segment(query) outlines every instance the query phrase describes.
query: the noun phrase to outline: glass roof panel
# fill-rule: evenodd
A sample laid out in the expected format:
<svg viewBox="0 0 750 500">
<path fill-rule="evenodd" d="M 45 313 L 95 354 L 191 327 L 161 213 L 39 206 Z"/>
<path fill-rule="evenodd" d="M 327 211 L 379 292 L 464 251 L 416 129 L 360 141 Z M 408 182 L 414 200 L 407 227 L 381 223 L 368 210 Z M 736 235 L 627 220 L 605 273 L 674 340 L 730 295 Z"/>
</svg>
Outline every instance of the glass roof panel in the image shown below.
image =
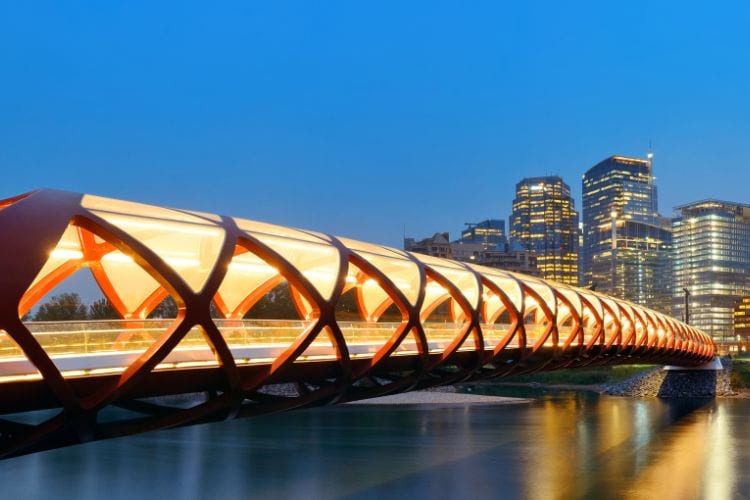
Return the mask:
<svg viewBox="0 0 750 500">
<path fill-rule="evenodd" d="M 619 320 L 621 316 L 621 312 L 615 300 L 605 296 L 599 294 L 599 299 L 610 308 L 605 312 L 611 315 L 613 312 L 615 317 Z"/>
<path fill-rule="evenodd" d="M 581 289 L 579 292 L 583 299 L 587 301 L 599 317 L 601 320 L 603 317 L 603 310 L 600 299 L 590 291 Z"/>
<path fill-rule="evenodd" d="M 517 276 L 521 281 L 533 291 L 537 293 L 553 313 L 556 311 L 556 298 L 550 287 L 550 285 L 539 279 L 529 276 L 520 275 L 522 276 Z"/>
<path fill-rule="evenodd" d="M 305 240 L 248 231 L 250 235 L 256 238 L 280 255 L 299 271 L 315 288 L 325 300 L 329 300 L 335 287 L 340 270 L 339 250 L 331 244 L 323 241 L 316 237 L 308 235 L 309 239 Z"/>
<path fill-rule="evenodd" d="M 261 222 L 248 220 L 244 219 L 234 218 L 234 221 L 241 230 L 253 233 L 262 233 L 266 235 L 290 238 L 317 243 L 321 243 L 321 240 L 326 241 L 330 241 L 323 235 L 323 239 L 314 233 L 293 228 L 287 227 Z"/>
<path fill-rule="evenodd" d="M 386 302 L 390 303 L 391 299 L 383 289 L 372 278 L 368 278 L 357 288 L 358 297 L 361 297 L 362 305 L 367 321 L 377 321 L 376 310 Z"/>
<path fill-rule="evenodd" d="M 121 300 L 126 309 L 128 314 L 134 313 L 147 298 L 160 287 L 160 284 L 131 258 L 117 250 L 105 254 L 101 260 L 101 266 L 115 291 Z"/>
<path fill-rule="evenodd" d="M 85 195 L 81 204 L 93 213 L 127 233 L 154 252 L 169 266 L 196 292 L 201 290 L 215 265 L 225 237 L 225 231 L 220 227 L 203 218 L 179 211 L 146 205 Z"/>
<path fill-rule="evenodd" d="M 447 260 L 430 257 L 418 254 L 413 255 L 426 265 L 444 277 L 457 288 L 467 300 L 472 308 L 476 309 L 479 303 L 480 293 L 479 282 L 476 275 L 473 272 L 458 264 Z"/>
<path fill-rule="evenodd" d="M 487 321 L 489 321 L 496 316 L 498 316 L 506 309 L 504 304 L 499 297 L 495 293 L 485 289 L 484 302 L 484 316 Z"/>
<path fill-rule="evenodd" d="M 404 295 L 411 305 L 415 305 L 419 295 L 420 279 L 419 268 L 417 264 L 403 256 L 388 249 L 350 239 L 339 238 L 345 245 L 363 259 L 387 276 Z"/>
<path fill-rule="evenodd" d="M 184 211 L 165 208 L 157 206 L 90 195 L 84 195 L 81 202 L 82 206 L 87 209 L 93 211 L 124 215 L 137 216 L 165 221 L 181 222 L 199 224 L 204 224 L 204 220 Z"/>
<path fill-rule="evenodd" d="M 522 304 L 522 295 L 520 285 L 511 274 L 501 270 L 481 266 L 471 265 L 470 267 L 479 273 L 492 283 L 496 285 L 500 290 L 504 292 L 516 309 L 520 311 Z"/>
<path fill-rule="evenodd" d="M 280 275 L 277 270 L 255 255 L 249 252 L 244 252 L 234 255 L 228 266 L 226 274 L 218 290 L 218 295 L 224 303 L 229 314 L 237 310 L 243 301 L 259 287 L 270 280 Z"/>
<path fill-rule="evenodd" d="M 49 251 L 49 257 L 45 264 L 37 275 L 29 288 L 33 288 L 36 284 L 62 265 L 69 261 L 81 261 L 83 258 L 83 252 L 79 237 L 78 230 L 75 226 L 69 225 L 64 232 L 56 246 Z"/>
<path fill-rule="evenodd" d="M 580 316 L 582 313 L 582 304 L 579 296 L 577 292 L 573 289 L 566 286 L 556 286 L 555 289 L 572 304 L 574 311 Z"/>
</svg>

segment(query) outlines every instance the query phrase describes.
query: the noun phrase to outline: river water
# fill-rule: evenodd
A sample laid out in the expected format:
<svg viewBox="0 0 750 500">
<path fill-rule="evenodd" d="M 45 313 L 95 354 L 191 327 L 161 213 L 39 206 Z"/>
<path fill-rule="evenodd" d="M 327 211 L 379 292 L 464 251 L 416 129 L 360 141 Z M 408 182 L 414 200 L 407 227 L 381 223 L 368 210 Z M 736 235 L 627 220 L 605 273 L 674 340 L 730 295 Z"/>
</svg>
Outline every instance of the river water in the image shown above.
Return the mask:
<svg viewBox="0 0 750 500">
<path fill-rule="evenodd" d="M 750 498 L 750 400 L 682 401 L 668 403 L 660 400 L 606 397 L 581 393 L 538 394 L 528 403 L 497 405 L 460 405 L 448 407 L 390 406 L 347 406 L 318 408 L 228 422 L 182 428 L 49 451 L 0 462 L 0 498 L 160 499 L 259 498 L 600 498 Z"/>
</svg>

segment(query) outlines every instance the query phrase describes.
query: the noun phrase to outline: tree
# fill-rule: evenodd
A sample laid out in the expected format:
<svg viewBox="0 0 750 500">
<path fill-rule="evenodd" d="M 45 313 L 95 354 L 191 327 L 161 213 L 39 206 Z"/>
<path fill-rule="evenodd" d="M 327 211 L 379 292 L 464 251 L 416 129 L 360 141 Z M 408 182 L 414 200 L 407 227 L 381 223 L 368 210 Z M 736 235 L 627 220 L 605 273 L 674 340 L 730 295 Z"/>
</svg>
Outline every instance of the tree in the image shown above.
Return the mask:
<svg viewBox="0 0 750 500">
<path fill-rule="evenodd" d="M 365 320 L 365 313 L 361 311 L 357 302 L 356 293 L 356 289 L 352 288 L 340 297 L 336 305 L 335 315 L 338 320 L 349 321 L 358 321 Z M 383 322 L 400 322 L 402 319 L 402 315 L 396 304 L 391 302 L 389 306 L 378 316 L 378 321 Z"/>
<path fill-rule="evenodd" d="M 78 293 L 61 293 L 61 294 L 50 297 L 49 301 L 41 305 L 34 316 L 35 321 L 63 321 L 84 320 L 88 319 L 87 308 L 82 302 Z"/>
<path fill-rule="evenodd" d="M 178 307 L 174 299 L 170 296 L 168 296 L 155 308 L 152 311 L 148 316 L 149 319 L 167 319 L 176 318 L 178 313 Z M 210 304 L 210 316 L 213 318 L 223 318 L 223 316 L 212 301 Z"/>
<path fill-rule="evenodd" d="M 292 298 L 287 283 L 282 283 L 266 294 L 243 316 L 248 319 L 301 319 L 294 306 Z"/>
<path fill-rule="evenodd" d="M 176 303 L 172 297 L 168 296 L 156 307 L 152 311 L 148 316 L 149 319 L 163 319 L 176 318 L 178 313 L 178 308 Z"/>
<path fill-rule="evenodd" d="M 221 313 L 219 309 L 213 301 L 211 301 L 210 306 L 210 317 L 216 319 L 223 319 L 225 316 Z"/>
<path fill-rule="evenodd" d="M 353 321 L 358 321 L 362 318 L 357 304 L 355 295 L 356 291 L 354 287 L 340 297 L 336 305 L 336 317 L 338 320 Z"/>
<path fill-rule="evenodd" d="M 95 301 L 89 306 L 89 318 L 93 320 L 120 319 L 120 316 L 107 298 L 102 298 Z"/>
</svg>

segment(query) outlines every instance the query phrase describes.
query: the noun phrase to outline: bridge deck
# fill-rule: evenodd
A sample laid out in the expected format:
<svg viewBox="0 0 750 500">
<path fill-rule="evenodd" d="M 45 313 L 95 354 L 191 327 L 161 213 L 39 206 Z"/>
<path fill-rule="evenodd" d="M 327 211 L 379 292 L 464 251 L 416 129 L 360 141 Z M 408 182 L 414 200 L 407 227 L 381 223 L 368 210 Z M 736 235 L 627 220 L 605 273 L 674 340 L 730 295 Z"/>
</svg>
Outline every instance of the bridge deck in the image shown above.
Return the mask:
<svg viewBox="0 0 750 500">
<path fill-rule="evenodd" d="M 172 321 L 158 320 L 131 321 L 125 320 L 72 322 L 34 322 L 26 324 L 64 376 L 75 377 L 122 372 L 140 356 L 169 326 Z M 219 330 L 227 342 L 237 364 L 269 364 L 297 339 L 309 324 L 303 321 L 269 320 L 219 320 Z M 400 323 L 340 322 L 352 358 L 372 358 L 392 336 Z M 171 353 L 157 366 L 157 370 L 176 369 L 218 365 L 216 356 L 205 340 L 200 327 L 194 327 Z M 40 378 L 36 369 L 6 334 L 0 334 L 0 383 L 26 378 Z M 462 326 L 449 323 L 433 323 L 424 327 L 430 353 L 442 353 L 460 332 Z M 335 350 L 324 334 L 320 335 L 297 360 L 303 362 L 337 359 Z M 511 328 L 508 324 L 495 324 L 482 327 L 487 350 L 492 350 Z M 404 356 L 418 354 L 418 345 L 410 335 L 398 346 L 395 355 Z M 527 328 L 527 344 L 534 344 L 544 327 L 540 325 L 534 328 Z M 476 347 L 470 338 L 459 350 L 472 352 Z"/>
</svg>

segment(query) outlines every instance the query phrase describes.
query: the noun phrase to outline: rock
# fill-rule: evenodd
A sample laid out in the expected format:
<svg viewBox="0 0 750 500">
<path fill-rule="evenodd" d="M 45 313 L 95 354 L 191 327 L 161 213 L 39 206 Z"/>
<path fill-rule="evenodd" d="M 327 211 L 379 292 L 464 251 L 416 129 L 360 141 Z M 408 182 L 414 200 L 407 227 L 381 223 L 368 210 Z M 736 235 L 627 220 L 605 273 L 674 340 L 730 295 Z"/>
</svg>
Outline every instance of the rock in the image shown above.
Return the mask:
<svg viewBox="0 0 750 500">
<path fill-rule="evenodd" d="M 720 371 L 702 370 L 664 371 L 661 367 L 657 367 L 650 371 L 639 374 L 623 382 L 606 386 L 603 392 L 610 395 L 626 396 L 671 398 L 676 397 L 703 397 L 732 396 L 736 394 L 731 386 L 730 379 L 731 364 L 724 362 L 724 369 Z"/>
</svg>

